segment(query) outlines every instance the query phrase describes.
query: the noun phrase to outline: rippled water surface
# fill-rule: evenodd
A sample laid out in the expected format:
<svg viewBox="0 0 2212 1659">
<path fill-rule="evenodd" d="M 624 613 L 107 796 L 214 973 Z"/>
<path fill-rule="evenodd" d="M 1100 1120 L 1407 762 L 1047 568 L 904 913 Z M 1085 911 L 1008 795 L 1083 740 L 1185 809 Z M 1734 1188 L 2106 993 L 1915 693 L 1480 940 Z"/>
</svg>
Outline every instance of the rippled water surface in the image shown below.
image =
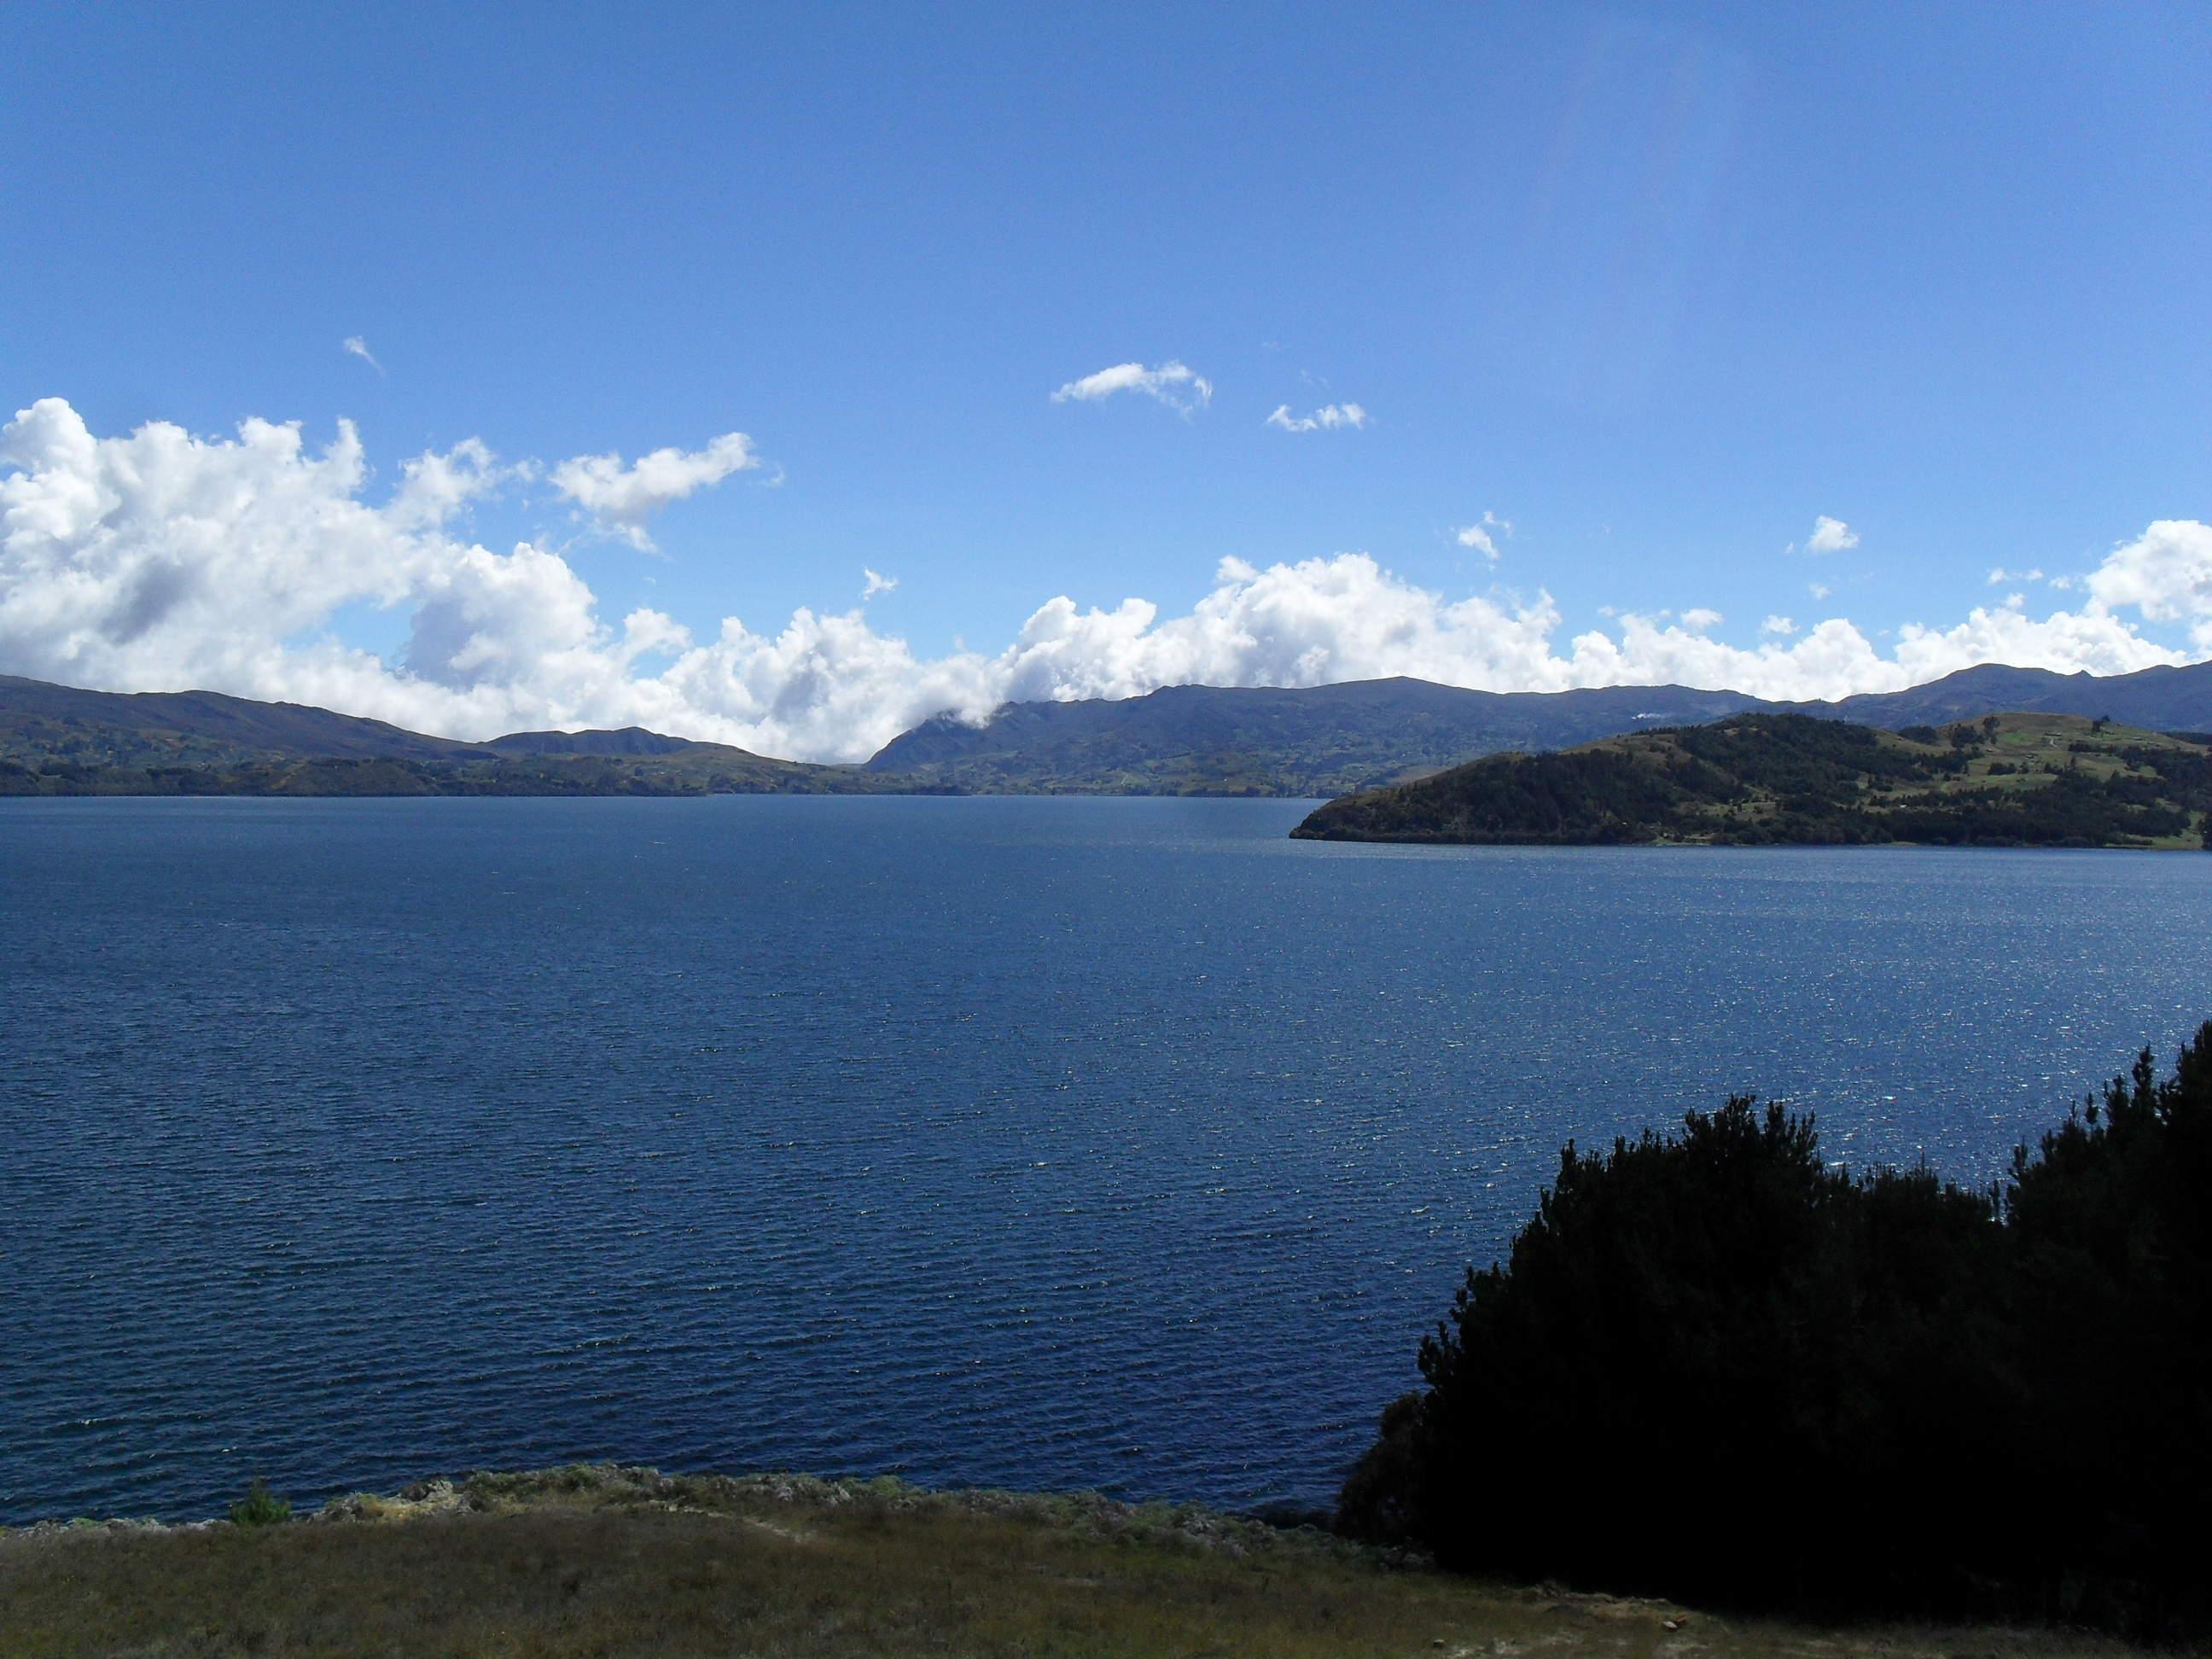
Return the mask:
<svg viewBox="0 0 2212 1659">
<path fill-rule="evenodd" d="M 1527 1211 L 1565 1138 L 1606 1139 L 1752 1089 L 1816 1109 L 1832 1158 L 1914 1160 L 1976 1179 L 2148 1039 L 2164 1056 L 2212 1009 L 2212 859 L 2183 854 L 1364 848 L 1288 842 L 1299 803 L 723 797 L 701 801 L 12 801 L 0 804 L 0 1519 L 76 1513 L 210 1513 L 257 1473 L 299 1499 L 442 1471 L 614 1455 L 676 1467 L 781 1467 L 1247 1502 L 1325 1499 L 1470 1259 L 1488 1261 Z"/>
</svg>

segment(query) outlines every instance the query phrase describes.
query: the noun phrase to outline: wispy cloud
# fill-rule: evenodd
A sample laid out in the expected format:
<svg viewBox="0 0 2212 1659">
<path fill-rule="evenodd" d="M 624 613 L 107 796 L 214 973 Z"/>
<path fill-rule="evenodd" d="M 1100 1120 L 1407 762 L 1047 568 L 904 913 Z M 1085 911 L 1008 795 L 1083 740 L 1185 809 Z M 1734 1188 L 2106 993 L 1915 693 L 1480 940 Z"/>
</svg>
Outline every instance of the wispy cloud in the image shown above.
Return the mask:
<svg viewBox="0 0 2212 1659">
<path fill-rule="evenodd" d="M 555 489 L 592 514 L 603 526 L 641 550 L 653 550 L 644 526 L 652 516 L 672 501 L 715 484 L 733 473 L 762 465 L 747 434 L 732 433 L 713 439 L 704 449 L 688 453 L 671 447 L 655 450 L 626 467 L 618 453 L 578 457 L 560 463 L 550 475 Z"/>
<path fill-rule="evenodd" d="M 1212 385 L 1178 360 L 1170 360 L 1152 369 L 1135 361 L 1114 366 L 1065 384 L 1050 395 L 1053 402 L 1100 401 L 1125 391 L 1145 394 L 1183 414 L 1188 415 L 1210 403 Z"/>
<path fill-rule="evenodd" d="M 1986 579 L 1987 585 L 1995 586 L 2008 581 L 2033 582 L 2044 580 L 2044 574 L 2039 568 L 2023 571 L 2008 572 L 2001 566 L 1991 569 Z"/>
<path fill-rule="evenodd" d="M 1514 533 L 1514 525 L 1486 509 L 1480 521 L 1455 532 L 1455 538 L 1460 545 L 1480 550 L 1494 563 L 1500 556 L 1492 531 L 1510 538 Z"/>
<path fill-rule="evenodd" d="M 881 593 L 895 590 L 898 585 L 897 578 L 882 575 L 872 568 L 863 567 L 863 573 L 866 581 L 860 597 L 864 602 Z"/>
<path fill-rule="evenodd" d="M 1762 635 L 1787 637 L 1798 632 L 1796 624 L 1789 617 L 1770 614 L 1762 623 L 1760 631 Z"/>
<path fill-rule="evenodd" d="M 363 337 L 356 336 L 346 338 L 342 343 L 343 351 L 357 356 L 370 365 L 382 377 L 385 374 L 380 364 L 369 350 Z"/>
<path fill-rule="evenodd" d="M 1287 404 L 1283 404 L 1265 419 L 1264 424 L 1292 433 L 1346 428 L 1357 429 L 1364 427 L 1370 417 L 1360 404 L 1354 403 L 1327 405 L 1305 416 L 1293 416 Z"/>
</svg>

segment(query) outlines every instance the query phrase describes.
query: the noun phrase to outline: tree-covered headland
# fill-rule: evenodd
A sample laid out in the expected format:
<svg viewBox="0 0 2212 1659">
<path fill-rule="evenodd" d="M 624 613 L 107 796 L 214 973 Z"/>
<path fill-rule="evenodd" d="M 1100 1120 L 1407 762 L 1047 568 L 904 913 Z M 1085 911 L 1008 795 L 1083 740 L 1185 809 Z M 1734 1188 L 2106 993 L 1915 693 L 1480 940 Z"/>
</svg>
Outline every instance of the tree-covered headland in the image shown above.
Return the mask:
<svg viewBox="0 0 2212 1659">
<path fill-rule="evenodd" d="M 2212 817 L 2212 749 L 2187 734 L 2162 733 L 2069 715 L 2015 713 L 1895 732 L 1796 714 L 1741 714 L 1708 725 L 1650 729 L 1546 754 L 1495 754 L 1416 781 L 1345 796 L 1323 805 L 1290 833 L 1303 839 L 1533 845 L 1909 843 L 1973 846 L 2203 848 Z"/>
<path fill-rule="evenodd" d="M 1850 1173 L 1823 1160 L 1813 1118 L 1742 1097 L 1686 1117 L 1681 1133 L 1563 1152 L 1557 1178 L 1502 1262 L 1469 1273 L 1448 1316 L 1419 1350 L 1426 1389 L 1396 1402 L 1340 1495 L 1341 1530 L 1425 1546 L 1445 1565 L 1520 1578 L 1825 1613 L 2000 1614 L 2094 1624 L 2159 1638 L 2212 1629 L 2212 1022 L 2160 1081 L 2149 1054 L 2014 1159 L 2008 1178 L 1987 1190 L 1960 1187 L 1924 1169 Z"/>
</svg>

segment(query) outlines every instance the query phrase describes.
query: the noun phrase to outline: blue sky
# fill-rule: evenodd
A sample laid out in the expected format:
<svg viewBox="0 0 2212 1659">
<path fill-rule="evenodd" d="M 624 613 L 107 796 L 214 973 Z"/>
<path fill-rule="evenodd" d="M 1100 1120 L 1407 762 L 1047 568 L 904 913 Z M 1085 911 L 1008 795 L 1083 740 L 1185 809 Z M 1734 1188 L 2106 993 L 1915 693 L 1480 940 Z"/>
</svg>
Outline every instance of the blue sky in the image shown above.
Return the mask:
<svg viewBox="0 0 2212 1659">
<path fill-rule="evenodd" d="M 920 660 L 1000 649 L 1054 595 L 1108 610 L 1135 594 L 1172 619 L 1217 590 L 1224 556 L 1259 569 L 1355 553 L 1441 600 L 1553 601 L 1556 639 L 1703 607 L 1698 636 L 1754 650 L 1764 618 L 1846 618 L 1881 656 L 1905 624 L 1945 629 L 2016 591 L 2030 619 L 2079 602 L 2046 578 L 2086 575 L 2154 522 L 2212 519 L 2212 15 L 2200 7 L 584 8 L 41 6 L 0 12 L 0 398 L 60 398 L 103 441 L 161 421 L 219 441 L 248 417 L 301 422 L 310 452 L 355 422 L 377 505 L 407 459 L 471 437 L 542 473 L 477 491 L 442 532 L 499 551 L 529 538 L 586 583 L 607 626 L 647 605 L 706 640 L 732 614 L 759 635 L 859 603 L 866 567 L 897 580 L 865 614 Z M 644 551 L 543 482 L 564 457 L 702 446 L 739 430 L 763 463 L 667 504 Z M 338 596 L 308 629 L 398 662 L 423 598 L 387 583 L 371 598 Z M 1123 362 L 1188 365 L 1211 399 L 1182 412 L 1138 392 L 1054 402 L 1055 387 Z M 220 677 L 211 655 L 129 667 L 23 645 L 10 661 L 59 678 Z M 2168 598 L 2125 623 L 2169 654 L 2207 655 L 2193 599 Z M 1288 432 L 1266 417 L 1354 404 L 1364 423 Z M 1822 514 L 1857 538 L 1832 553 L 1803 550 Z M 1458 533 L 1492 514 L 1495 562 Z"/>
</svg>

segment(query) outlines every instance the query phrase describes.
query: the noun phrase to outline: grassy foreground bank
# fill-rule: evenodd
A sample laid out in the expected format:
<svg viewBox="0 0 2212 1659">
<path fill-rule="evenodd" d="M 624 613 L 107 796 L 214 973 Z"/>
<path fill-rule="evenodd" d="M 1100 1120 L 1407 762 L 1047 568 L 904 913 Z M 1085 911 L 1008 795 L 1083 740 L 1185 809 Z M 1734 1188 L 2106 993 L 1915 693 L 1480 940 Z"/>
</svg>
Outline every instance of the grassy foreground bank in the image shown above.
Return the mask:
<svg viewBox="0 0 2212 1659">
<path fill-rule="evenodd" d="M 420 1485 L 398 1498 L 347 1498 L 307 1519 L 258 1527 L 73 1522 L 0 1535 L 0 1650 L 9 1655 L 689 1656 L 1021 1655 L 1503 1656 L 1589 1651 L 1626 1659 L 1723 1659 L 1754 1655 L 1977 1659 L 2124 1653 L 2116 1642 L 2032 1632 L 1887 1626 L 1842 1632 L 1688 1613 L 1664 1603 L 1486 1585 L 1310 1532 L 1284 1532 L 1189 1506 L 1128 1506 L 1093 1496 L 923 1492 L 890 1481 L 833 1483 L 793 1476 L 663 1477 L 648 1469 L 599 1466 Z"/>
</svg>

